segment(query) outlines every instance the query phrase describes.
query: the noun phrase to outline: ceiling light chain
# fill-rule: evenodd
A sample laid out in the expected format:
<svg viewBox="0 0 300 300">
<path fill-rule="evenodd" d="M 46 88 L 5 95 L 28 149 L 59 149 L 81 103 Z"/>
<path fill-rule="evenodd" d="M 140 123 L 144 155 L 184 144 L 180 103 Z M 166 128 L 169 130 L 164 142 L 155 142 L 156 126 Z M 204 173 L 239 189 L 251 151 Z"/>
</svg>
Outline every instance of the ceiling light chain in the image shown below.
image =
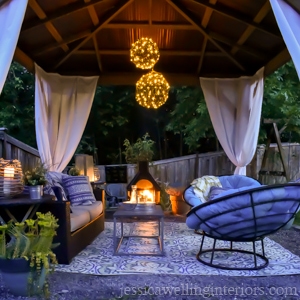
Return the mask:
<svg viewBox="0 0 300 300">
<path fill-rule="evenodd" d="M 153 69 L 154 66 L 159 59 L 160 55 L 159 50 L 156 43 L 153 42 L 151 38 L 142 38 L 133 43 L 130 52 L 130 59 L 138 68 L 145 69 L 152 69 L 150 72 L 144 75 L 140 78 L 136 84 L 136 99 L 139 104 L 144 107 L 148 108 L 152 108 L 156 109 L 162 105 L 166 102 L 168 98 L 168 94 L 170 87 L 168 83 L 162 74 L 155 71 Z"/>
</svg>

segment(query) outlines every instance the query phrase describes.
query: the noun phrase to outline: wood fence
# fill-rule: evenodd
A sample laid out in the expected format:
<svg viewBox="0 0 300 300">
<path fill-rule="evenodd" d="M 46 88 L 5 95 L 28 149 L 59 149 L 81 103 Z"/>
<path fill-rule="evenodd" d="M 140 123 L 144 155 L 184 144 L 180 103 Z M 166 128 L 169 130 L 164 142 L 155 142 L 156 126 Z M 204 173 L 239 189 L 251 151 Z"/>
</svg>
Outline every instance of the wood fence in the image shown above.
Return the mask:
<svg viewBox="0 0 300 300">
<path fill-rule="evenodd" d="M 215 152 L 189 155 L 176 158 L 161 160 L 152 162 L 149 167 L 149 171 L 156 180 L 165 183 L 172 183 L 177 182 L 187 186 L 194 179 L 206 175 L 220 175 L 233 174 L 235 167 L 231 162 L 223 151 Z M 7 159 L 17 159 L 21 162 L 23 171 L 34 168 L 40 160 L 38 150 L 8 135 L 3 127 L 0 131 L 0 157 Z M 284 157 L 287 163 L 291 180 L 300 179 L 300 144 L 296 143 L 283 143 Z M 252 161 L 247 167 L 247 175 L 254 178 L 258 179 L 265 147 L 261 145 L 257 147 L 257 152 Z M 268 157 L 266 163 L 266 169 L 270 171 L 283 171 L 283 167 L 279 158 L 279 152 L 276 144 L 271 144 Z M 285 177 L 279 176 L 265 175 L 261 178 L 262 184 L 270 184 L 287 182 Z M 129 183 L 137 171 L 136 165 L 127 164 L 127 182 Z M 98 168 L 100 172 L 101 181 L 105 181 L 105 165 L 99 165 Z M 112 166 L 120 166 L 118 165 L 109 165 Z"/>
<path fill-rule="evenodd" d="M 35 148 L 31 147 L 24 143 L 12 137 L 7 134 L 5 129 L 1 127 L 0 132 L 0 157 L 7 159 L 17 159 L 22 163 L 22 168 L 24 172 L 31 169 L 39 163 L 40 159 L 39 152 Z"/>
</svg>

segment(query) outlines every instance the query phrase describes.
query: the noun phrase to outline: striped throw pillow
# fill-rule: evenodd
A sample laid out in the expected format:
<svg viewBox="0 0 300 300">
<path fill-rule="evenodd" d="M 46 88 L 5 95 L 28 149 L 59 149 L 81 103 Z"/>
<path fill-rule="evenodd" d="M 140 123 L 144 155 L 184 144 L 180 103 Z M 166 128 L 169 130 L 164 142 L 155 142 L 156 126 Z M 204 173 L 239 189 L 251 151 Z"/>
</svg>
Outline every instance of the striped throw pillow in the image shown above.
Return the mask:
<svg viewBox="0 0 300 300">
<path fill-rule="evenodd" d="M 63 180 L 63 185 L 65 189 L 66 190 L 70 201 L 72 206 L 83 205 L 90 205 L 94 202 L 96 202 L 91 185 L 87 176 L 69 176 L 67 177 L 63 177 L 62 182 Z"/>
</svg>

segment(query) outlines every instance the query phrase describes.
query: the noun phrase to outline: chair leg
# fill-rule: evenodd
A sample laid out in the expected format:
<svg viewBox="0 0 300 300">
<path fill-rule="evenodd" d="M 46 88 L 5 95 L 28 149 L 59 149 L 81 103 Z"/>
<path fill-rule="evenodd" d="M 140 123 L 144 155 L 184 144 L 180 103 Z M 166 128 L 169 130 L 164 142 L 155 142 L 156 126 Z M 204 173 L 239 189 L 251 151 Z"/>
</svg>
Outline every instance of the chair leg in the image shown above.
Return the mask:
<svg viewBox="0 0 300 300">
<path fill-rule="evenodd" d="M 203 233 L 200 247 L 200 251 L 198 252 L 202 252 L 202 250 L 204 242 L 205 234 L 204 235 Z"/>
<path fill-rule="evenodd" d="M 213 246 L 211 253 L 211 258 L 210 263 L 212 264 L 214 256 L 215 251 L 216 239 L 214 239 Z"/>
<path fill-rule="evenodd" d="M 261 240 L 262 254 L 264 257 L 265 255 L 264 242 L 264 241 L 263 237 Z"/>
<path fill-rule="evenodd" d="M 257 267 L 257 261 L 256 252 L 256 248 L 255 241 L 252 241 L 253 245 L 253 249 L 254 261 L 254 265 L 256 269 Z"/>
</svg>

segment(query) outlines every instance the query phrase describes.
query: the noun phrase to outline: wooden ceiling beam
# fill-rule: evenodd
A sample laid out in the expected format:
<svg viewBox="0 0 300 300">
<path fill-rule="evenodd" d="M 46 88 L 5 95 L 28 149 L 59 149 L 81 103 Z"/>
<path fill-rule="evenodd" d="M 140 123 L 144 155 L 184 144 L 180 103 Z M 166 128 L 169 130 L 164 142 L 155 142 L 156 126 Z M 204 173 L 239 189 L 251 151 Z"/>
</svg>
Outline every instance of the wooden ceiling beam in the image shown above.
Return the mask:
<svg viewBox="0 0 300 300">
<path fill-rule="evenodd" d="M 197 22 L 181 4 L 176 0 L 164 0 L 168 3 L 179 13 L 187 20 L 192 24 L 197 27 L 198 30 L 216 47 L 227 56 L 227 58 L 233 62 L 237 67 L 243 71 L 245 71 L 245 69 L 233 56 L 233 55 L 226 50 L 208 34 L 208 31 L 199 24 Z"/>
<path fill-rule="evenodd" d="M 94 26 L 97 26 L 99 22 L 99 19 L 95 9 L 94 5 L 92 5 L 87 7 L 88 11 L 89 14 Z M 85 3 L 89 3 L 92 1 L 90 0 L 84 0 Z"/>
<path fill-rule="evenodd" d="M 35 20 L 24 22 L 22 26 L 22 32 L 33 29 L 34 28 L 43 25 L 48 22 L 51 22 L 55 20 L 65 16 L 66 15 L 71 14 L 78 11 L 92 7 L 96 4 L 100 2 L 107 1 L 105 0 L 91 0 L 91 1 L 87 3 L 77 2 L 73 3 L 61 8 L 57 11 L 53 13 L 49 14 L 44 18 L 39 18 L 42 20 Z M 29 0 L 30 3 L 31 0 Z"/>
<path fill-rule="evenodd" d="M 214 32 L 209 32 L 209 35 L 214 39 L 218 41 L 228 45 L 232 47 L 236 47 L 240 50 L 249 54 L 262 60 L 267 60 L 268 58 L 267 54 L 260 51 L 255 50 L 254 48 L 243 45 L 239 45 L 234 42 L 234 41 L 219 34 Z"/>
<path fill-rule="evenodd" d="M 99 26 L 95 28 L 89 36 L 88 36 L 74 48 L 67 53 L 59 62 L 55 65 L 54 70 L 56 69 L 65 61 L 76 51 L 96 34 L 108 23 L 118 14 L 123 10 L 130 4 L 134 1 L 132 0 L 121 0 L 115 8 L 104 16 L 101 23 L 99 23 Z"/>
<path fill-rule="evenodd" d="M 197 51 L 184 51 L 170 50 L 166 50 L 160 49 L 159 51 L 161 56 L 202 56 L 203 52 Z M 130 50 L 104 50 L 102 49 L 97 52 L 101 55 L 128 55 L 130 54 Z M 78 50 L 73 54 L 80 55 L 94 55 L 96 54 L 95 50 Z M 204 56 L 213 57 L 224 57 L 225 55 L 224 53 L 220 52 L 206 52 L 205 51 Z"/>
<path fill-rule="evenodd" d="M 211 8 L 207 7 L 206 7 L 204 15 L 202 19 L 201 24 L 204 27 L 202 28 L 206 28 L 209 22 L 213 11 Z M 201 74 L 200 73 L 202 67 L 203 61 L 204 56 L 202 54 L 201 57 L 200 57 L 197 69 L 197 74 Z M 202 47 L 202 53 L 205 53 L 205 51 L 207 44 L 207 38 L 204 38 L 203 44 Z M 209 0 L 209 3 L 213 5 L 215 5 L 217 1 L 218 0 Z"/>
<path fill-rule="evenodd" d="M 151 26 L 151 28 L 163 29 L 176 30 L 198 30 L 191 24 L 182 24 L 176 23 L 156 22 L 152 21 L 151 25 L 150 25 L 148 21 L 139 21 L 137 22 L 116 23 L 111 23 L 107 24 L 102 28 L 111 29 L 131 29 L 148 28 Z"/>
<path fill-rule="evenodd" d="M 14 60 L 21 64 L 23 66 L 30 72 L 34 74 L 35 70 L 34 62 L 28 55 L 23 52 L 20 48 L 16 47 L 13 59 Z"/>
<path fill-rule="evenodd" d="M 99 52 L 97 40 L 95 34 L 93 37 L 94 49 L 95 47 L 94 55 L 96 55 L 98 66 L 101 73 L 103 72 L 103 70 L 100 54 Z"/>
<path fill-rule="evenodd" d="M 205 7 L 210 8 L 214 11 L 225 16 L 240 22 L 248 26 L 251 26 L 258 30 L 259 30 L 265 33 L 281 39 L 281 37 L 280 33 L 277 34 L 266 28 L 254 22 L 247 16 L 246 15 L 242 16 L 234 11 L 223 6 L 218 4 L 214 5 L 210 4 L 203 0 L 190 0 L 195 3 Z"/>
<path fill-rule="evenodd" d="M 289 52 L 286 47 L 283 51 L 282 51 L 272 59 L 265 65 L 264 73 L 265 77 L 271 74 L 275 71 L 281 66 L 291 60 L 291 57 Z"/>
<path fill-rule="evenodd" d="M 40 6 L 36 1 L 37 0 L 29 0 L 28 4 L 35 13 L 40 19 L 45 19 L 48 17 Z M 45 25 L 50 34 L 51 34 L 56 41 L 60 43 L 63 39 L 62 38 L 56 29 L 51 22 L 46 22 Z M 69 49 L 68 45 L 62 44 L 61 47 L 66 53 Z"/>
<path fill-rule="evenodd" d="M 260 23 L 265 17 L 269 12 L 271 10 L 271 6 L 270 5 L 269 0 L 267 0 L 256 15 L 254 19 L 253 20 L 254 23 Z M 248 26 L 241 36 L 237 42 L 238 45 L 240 45 L 244 44 L 254 31 L 255 29 L 252 25 Z M 231 53 L 234 54 L 239 50 L 236 46 L 231 49 Z"/>
<path fill-rule="evenodd" d="M 33 55 L 39 55 L 44 53 L 55 49 L 62 46 L 62 45 L 66 45 L 75 41 L 82 39 L 91 34 L 91 31 L 89 30 L 78 33 L 78 34 L 70 36 L 67 38 L 63 39 L 63 41 L 61 42 L 57 42 L 49 44 L 41 48 L 38 48 L 33 51 Z"/>
</svg>

